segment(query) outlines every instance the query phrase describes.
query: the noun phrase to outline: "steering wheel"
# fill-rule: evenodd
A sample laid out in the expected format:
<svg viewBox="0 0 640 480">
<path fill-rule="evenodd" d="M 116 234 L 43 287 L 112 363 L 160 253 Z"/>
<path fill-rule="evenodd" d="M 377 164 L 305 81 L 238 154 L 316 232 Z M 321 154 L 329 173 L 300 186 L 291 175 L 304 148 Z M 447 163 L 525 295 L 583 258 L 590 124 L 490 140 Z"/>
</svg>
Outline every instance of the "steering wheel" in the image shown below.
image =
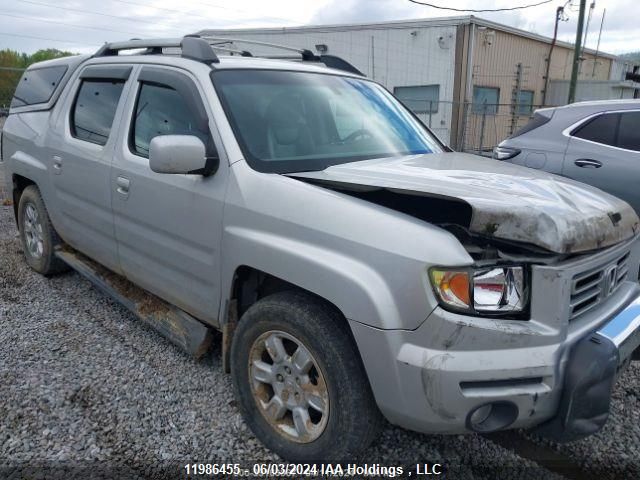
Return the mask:
<svg viewBox="0 0 640 480">
<path fill-rule="evenodd" d="M 349 143 L 354 142 L 359 139 L 362 138 L 367 138 L 365 137 L 373 138 L 372 134 L 369 130 L 365 129 L 358 129 L 353 132 L 347 136 L 347 137 L 342 140 L 343 143 Z"/>
</svg>

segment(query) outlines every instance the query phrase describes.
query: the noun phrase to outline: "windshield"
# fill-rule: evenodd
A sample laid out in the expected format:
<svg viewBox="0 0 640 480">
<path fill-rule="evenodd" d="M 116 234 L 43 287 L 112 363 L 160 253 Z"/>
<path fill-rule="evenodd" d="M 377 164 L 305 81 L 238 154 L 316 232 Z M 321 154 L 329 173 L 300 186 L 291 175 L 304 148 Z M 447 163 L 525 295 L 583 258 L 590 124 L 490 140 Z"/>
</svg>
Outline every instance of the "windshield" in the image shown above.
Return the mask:
<svg viewBox="0 0 640 480">
<path fill-rule="evenodd" d="M 320 170 L 332 165 L 373 158 L 441 152 L 443 147 L 410 112 L 382 87 L 369 81 L 340 76 L 315 73 L 262 70 L 222 70 L 212 74 L 215 85 L 247 161 L 257 170 L 271 172 L 292 172 Z"/>
</svg>

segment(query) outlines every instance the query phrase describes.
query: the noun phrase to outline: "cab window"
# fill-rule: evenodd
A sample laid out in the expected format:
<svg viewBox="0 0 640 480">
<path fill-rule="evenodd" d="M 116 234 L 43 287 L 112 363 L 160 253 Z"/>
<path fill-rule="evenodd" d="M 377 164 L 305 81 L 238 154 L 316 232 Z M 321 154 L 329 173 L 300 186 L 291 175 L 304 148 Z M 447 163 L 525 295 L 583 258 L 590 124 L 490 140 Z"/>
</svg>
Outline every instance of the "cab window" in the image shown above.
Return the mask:
<svg viewBox="0 0 640 480">
<path fill-rule="evenodd" d="M 75 138 L 100 145 L 105 145 L 109 136 L 117 108 L 124 85 L 124 81 L 107 79 L 101 80 L 82 80 L 71 113 L 71 133 Z"/>
<path fill-rule="evenodd" d="M 14 96 L 11 103 L 11 107 L 18 107 L 48 102 L 56 89 L 67 70 L 67 66 L 51 66 L 53 67 L 35 68 L 26 70 L 16 88 Z"/>
<path fill-rule="evenodd" d="M 209 136 L 197 128 L 197 118 L 189 109 L 186 102 L 176 90 L 168 86 L 150 83 L 141 83 L 132 124 L 130 139 L 130 147 L 132 152 L 137 155 L 148 158 L 150 141 L 155 137 L 162 135 L 194 135 L 201 139 L 206 146 L 209 142 Z"/>
</svg>

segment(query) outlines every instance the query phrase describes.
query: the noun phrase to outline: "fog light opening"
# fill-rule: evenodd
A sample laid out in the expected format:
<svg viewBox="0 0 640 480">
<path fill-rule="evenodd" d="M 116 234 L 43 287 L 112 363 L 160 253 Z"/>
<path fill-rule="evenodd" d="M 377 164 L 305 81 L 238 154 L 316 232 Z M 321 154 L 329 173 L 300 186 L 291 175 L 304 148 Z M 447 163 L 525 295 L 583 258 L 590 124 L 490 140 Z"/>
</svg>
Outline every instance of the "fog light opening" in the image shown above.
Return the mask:
<svg viewBox="0 0 640 480">
<path fill-rule="evenodd" d="M 493 408 L 491 404 L 487 404 L 478 408 L 471 413 L 470 421 L 472 425 L 481 425 L 489 416 Z"/>
<path fill-rule="evenodd" d="M 503 401 L 499 401 L 478 406 L 468 413 L 466 423 L 468 428 L 474 432 L 485 433 L 503 429 L 509 426 L 517 419 L 519 411 L 517 406 L 511 402 Z"/>
</svg>

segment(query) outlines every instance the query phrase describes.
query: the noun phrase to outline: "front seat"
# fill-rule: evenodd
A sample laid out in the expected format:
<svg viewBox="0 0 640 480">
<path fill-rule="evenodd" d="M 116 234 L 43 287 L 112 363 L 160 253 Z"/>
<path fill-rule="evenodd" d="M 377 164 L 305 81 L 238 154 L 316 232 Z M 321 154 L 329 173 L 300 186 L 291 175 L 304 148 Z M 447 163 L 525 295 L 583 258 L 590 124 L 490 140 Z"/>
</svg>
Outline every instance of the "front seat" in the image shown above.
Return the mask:
<svg viewBox="0 0 640 480">
<path fill-rule="evenodd" d="M 311 132 L 306 120 L 303 102 L 299 95 L 288 93 L 283 93 L 275 97 L 270 103 L 265 113 L 265 122 L 267 129 L 267 144 L 270 156 L 273 159 L 296 157 L 311 154 L 314 148 Z"/>
</svg>

